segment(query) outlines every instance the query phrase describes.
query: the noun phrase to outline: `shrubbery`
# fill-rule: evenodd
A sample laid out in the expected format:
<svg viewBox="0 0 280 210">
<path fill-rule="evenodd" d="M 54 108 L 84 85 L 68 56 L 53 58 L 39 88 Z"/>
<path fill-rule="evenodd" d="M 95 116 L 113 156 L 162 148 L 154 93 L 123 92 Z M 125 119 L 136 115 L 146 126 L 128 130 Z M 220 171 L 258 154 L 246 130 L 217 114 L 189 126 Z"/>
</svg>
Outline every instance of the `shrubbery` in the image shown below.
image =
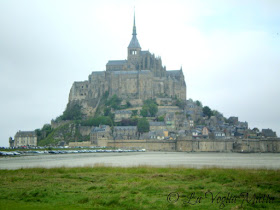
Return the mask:
<svg viewBox="0 0 280 210">
<path fill-rule="evenodd" d="M 122 119 L 120 123 L 119 122 L 120 126 L 136 126 L 138 123 L 138 118 L 133 118 L 131 119 Z"/>
<path fill-rule="evenodd" d="M 48 137 L 47 136 L 54 130 L 52 129 L 50 124 L 46 124 L 41 128 L 43 129 L 36 129 L 35 132 L 37 136 L 39 142 L 41 139 Z"/>
<path fill-rule="evenodd" d="M 144 104 L 141 111 L 140 110 L 140 114 L 144 117 L 155 117 L 157 112 L 158 112 L 158 106 L 154 100 L 150 99 L 144 101 Z"/>
<path fill-rule="evenodd" d="M 207 115 L 209 119 L 212 115 L 213 117 L 213 112 L 212 111 L 208 106 L 204 106 L 203 109 L 203 113 L 206 117 Z"/>
<path fill-rule="evenodd" d="M 75 103 L 73 104 L 68 103 L 68 104 L 65 111 L 64 111 L 62 116 L 61 117 L 62 120 L 81 120 L 83 116 L 82 112 L 81 111 L 81 107 L 80 105 Z"/>
<path fill-rule="evenodd" d="M 110 99 L 106 100 L 105 105 L 108 107 L 110 107 L 116 110 L 116 109 L 120 109 L 120 105 L 122 100 L 121 99 L 116 96 L 118 95 L 113 95 Z"/>
<path fill-rule="evenodd" d="M 149 132 L 150 128 L 148 120 L 145 118 L 140 118 L 138 121 L 137 126 L 138 132 L 142 133 L 147 132 Z"/>
<path fill-rule="evenodd" d="M 165 116 L 163 115 L 158 117 L 155 119 L 159 122 L 163 122 L 165 120 Z"/>
<path fill-rule="evenodd" d="M 185 107 L 186 102 L 180 99 L 176 99 L 175 105 L 182 109 L 186 108 Z"/>
<path fill-rule="evenodd" d="M 97 117 L 93 117 L 88 119 L 81 122 L 81 125 L 86 126 L 92 126 L 107 125 L 112 126 L 113 124 L 113 123 L 112 119 L 108 116 L 99 116 Z"/>
</svg>

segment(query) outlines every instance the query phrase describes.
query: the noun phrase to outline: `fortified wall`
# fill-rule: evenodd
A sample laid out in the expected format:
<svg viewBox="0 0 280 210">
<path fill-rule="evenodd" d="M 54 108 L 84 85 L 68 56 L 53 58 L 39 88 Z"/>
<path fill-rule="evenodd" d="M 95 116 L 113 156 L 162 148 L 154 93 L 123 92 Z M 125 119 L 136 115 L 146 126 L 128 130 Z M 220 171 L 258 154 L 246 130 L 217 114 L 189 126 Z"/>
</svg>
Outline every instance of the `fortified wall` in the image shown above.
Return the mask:
<svg viewBox="0 0 280 210">
<path fill-rule="evenodd" d="M 244 152 L 244 153 L 248 152 L 252 153 L 256 152 L 260 152 L 264 153 L 269 152 L 276 153 L 280 152 L 280 139 L 278 138 L 265 140 L 255 139 L 248 140 L 246 139 L 230 139 L 213 140 L 207 139 L 191 139 L 173 140 L 175 141 L 167 140 L 105 140 L 99 141 L 99 146 L 104 146 L 120 148 L 127 149 L 145 149 L 148 151 L 170 151 L 187 152 Z"/>
</svg>

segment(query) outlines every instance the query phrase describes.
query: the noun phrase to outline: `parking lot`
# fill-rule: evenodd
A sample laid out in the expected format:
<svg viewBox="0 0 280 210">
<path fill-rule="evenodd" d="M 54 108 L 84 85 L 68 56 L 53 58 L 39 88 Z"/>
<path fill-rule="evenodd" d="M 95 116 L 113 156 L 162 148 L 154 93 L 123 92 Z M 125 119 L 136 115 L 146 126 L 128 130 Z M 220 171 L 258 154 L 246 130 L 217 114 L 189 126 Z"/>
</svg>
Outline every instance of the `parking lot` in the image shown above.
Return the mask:
<svg viewBox="0 0 280 210">
<path fill-rule="evenodd" d="M 13 156 L 30 155 L 49 154 L 69 154 L 86 153 L 111 153 L 132 152 L 145 152 L 145 149 L 135 150 L 128 150 L 118 149 L 114 150 L 104 149 L 80 149 L 78 150 L 28 150 L 10 151 L 0 151 L 0 156 Z"/>
</svg>

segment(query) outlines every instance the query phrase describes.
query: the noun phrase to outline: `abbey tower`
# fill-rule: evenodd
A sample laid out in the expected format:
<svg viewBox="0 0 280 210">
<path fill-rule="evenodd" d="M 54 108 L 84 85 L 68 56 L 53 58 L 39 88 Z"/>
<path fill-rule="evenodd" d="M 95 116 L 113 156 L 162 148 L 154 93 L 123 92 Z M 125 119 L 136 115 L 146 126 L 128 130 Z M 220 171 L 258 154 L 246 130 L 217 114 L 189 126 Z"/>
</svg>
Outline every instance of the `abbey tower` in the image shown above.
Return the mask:
<svg viewBox="0 0 280 210">
<path fill-rule="evenodd" d="M 73 103 L 73 102 L 81 104 L 83 108 L 83 112 L 88 115 L 93 115 L 102 97 L 108 90 L 109 96 L 116 95 L 124 100 L 129 101 L 133 106 L 141 105 L 144 100 L 151 98 L 177 98 L 182 100 L 186 100 L 186 85 L 182 69 L 178 70 L 167 71 L 165 66 L 162 66 L 162 62 L 160 57 L 156 57 L 148 51 L 142 51 L 141 47 L 137 38 L 135 19 L 135 14 L 134 19 L 132 38 L 127 49 L 127 60 L 109 60 L 106 66 L 106 71 L 95 71 L 90 74 L 87 81 L 79 82 L 74 82 L 70 91 L 69 98 L 69 103 Z"/>
</svg>

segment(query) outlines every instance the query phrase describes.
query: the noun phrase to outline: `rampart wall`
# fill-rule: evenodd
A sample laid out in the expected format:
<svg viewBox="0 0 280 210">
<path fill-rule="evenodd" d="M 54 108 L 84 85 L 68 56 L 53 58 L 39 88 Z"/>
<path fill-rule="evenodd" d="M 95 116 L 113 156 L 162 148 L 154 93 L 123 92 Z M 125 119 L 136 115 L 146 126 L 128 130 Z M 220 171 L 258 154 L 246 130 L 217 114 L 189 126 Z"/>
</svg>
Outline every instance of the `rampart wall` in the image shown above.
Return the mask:
<svg viewBox="0 0 280 210">
<path fill-rule="evenodd" d="M 106 142 L 101 142 L 102 146 L 106 146 L 127 149 L 145 149 L 149 151 L 167 151 L 190 152 L 253 152 L 280 152 L 280 141 L 279 137 L 274 139 L 249 139 L 251 140 L 243 139 L 223 139 L 219 140 L 203 139 L 194 139 L 172 140 L 106 140 Z"/>
</svg>

